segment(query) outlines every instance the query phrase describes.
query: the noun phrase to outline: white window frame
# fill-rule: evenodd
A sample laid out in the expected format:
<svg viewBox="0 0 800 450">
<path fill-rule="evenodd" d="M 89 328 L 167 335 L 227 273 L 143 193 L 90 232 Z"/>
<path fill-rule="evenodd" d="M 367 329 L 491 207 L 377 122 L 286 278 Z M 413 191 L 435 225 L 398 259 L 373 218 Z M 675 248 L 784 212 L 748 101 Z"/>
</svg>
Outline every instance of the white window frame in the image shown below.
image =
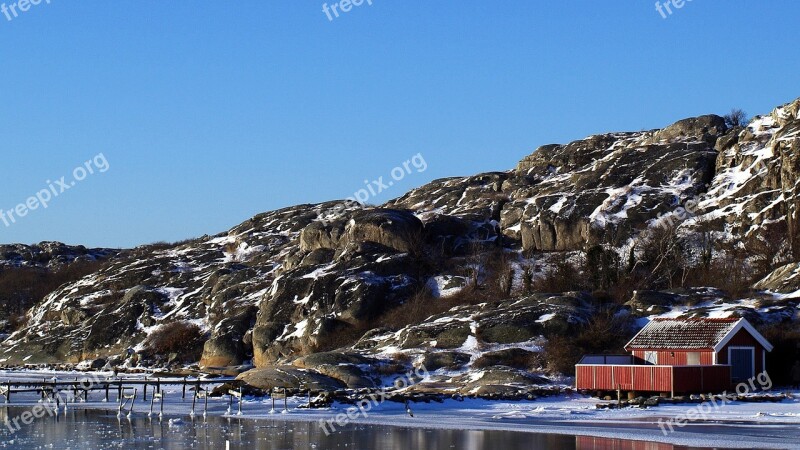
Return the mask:
<svg viewBox="0 0 800 450">
<path fill-rule="evenodd" d="M 702 352 L 687 352 L 687 366 L 698 366 L 702 365 Z M 697 355 L 697 359 L 696 364 L 693 364 L 689 359 L 690 355 Z"/>
<path fill-rule="evenodd" d="M 658 365 L 658 351 L 644 351 L 644 359 L 648 364 L 657 365 Z"/>
</svg>

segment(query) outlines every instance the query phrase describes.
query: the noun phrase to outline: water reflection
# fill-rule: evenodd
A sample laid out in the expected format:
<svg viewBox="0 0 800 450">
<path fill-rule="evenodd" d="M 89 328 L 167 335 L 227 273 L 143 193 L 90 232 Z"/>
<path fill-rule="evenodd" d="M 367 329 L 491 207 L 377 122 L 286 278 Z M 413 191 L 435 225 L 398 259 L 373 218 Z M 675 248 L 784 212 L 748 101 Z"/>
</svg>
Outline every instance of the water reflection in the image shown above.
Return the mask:
<svg viewBox="0 0 800 450">
<path fill-rule="evenodd" d="M 118 417 L 115 412 L 70 409 L 55 416 L 48 415 L 13 433 L 5 426 L 0 433 L 0 447 L 20 449 L 49 448 L 97 449 L 102 448 L 161 449 L 226 449 L 226 442 L 230 442 L 232 448 L 265 449 L 323 449 L 338 448 L 361 449 L 394 449 L 398 448 L 487 450 L 520 448 L 528 450 L 549 449 L 582 450 L 586 449 L 655 450 L 668 450 L 684 448 L 670 445 L 587 437 L 493 431 L 445 430 L 413 429 L 365 425 L 351 425 L 328 437 L 314 422 L 291 422 L 271 420 L 256 421 L 240 418 L 204 417 L 149 417 L 141 412 L 130 417 L 123 415 Z M 0 424 L 19 416 L 26 408 L 0 408 Z"/>
</svg>

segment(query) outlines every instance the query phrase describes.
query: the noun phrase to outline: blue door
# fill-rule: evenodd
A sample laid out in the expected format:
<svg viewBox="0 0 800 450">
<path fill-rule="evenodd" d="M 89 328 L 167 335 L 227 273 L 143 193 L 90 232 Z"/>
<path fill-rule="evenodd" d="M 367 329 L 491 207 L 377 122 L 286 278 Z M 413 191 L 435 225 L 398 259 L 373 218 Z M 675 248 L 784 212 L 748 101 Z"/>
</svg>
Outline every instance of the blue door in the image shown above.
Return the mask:
<svg viewBox="0 0 800 450">
<path fill-rule="evenodd" d="M 750 379 L 755 375 L 754 370 L 754 355 L 755 349 L 751 347 L 752 348 L 730 348 L 730 361 L 732 377 L 733 381 L 738 382 L 744 381 Z"/>
</svg>

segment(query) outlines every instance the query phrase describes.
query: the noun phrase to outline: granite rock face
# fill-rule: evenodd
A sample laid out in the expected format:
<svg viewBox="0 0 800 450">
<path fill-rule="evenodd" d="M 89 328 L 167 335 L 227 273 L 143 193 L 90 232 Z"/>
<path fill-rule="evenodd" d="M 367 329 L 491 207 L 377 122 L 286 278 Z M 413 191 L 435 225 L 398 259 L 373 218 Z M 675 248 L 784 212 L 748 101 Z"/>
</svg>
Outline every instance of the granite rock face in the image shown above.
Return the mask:
<svg viewBox="0 0 800 450">
<path fill-rule="evenodd" d="M 518 372 L 539 363 L 543 344 L 551 337 L 574 335 L 608 304 L 603 298 L 583 292 L 533 292 L 531 282 L 551 270 L 560 256 L 566 260 L 599 244 L 624 258 L 633 242 L 660 220 L 670 219 L 697 254 L 703 235 L 735 245 L 755 238 L 767 242 L 777 228 L 794 261 L 766 277 L 753 287 L 788 294 L 800 291 L 797 262 L 800 258 L 800 103 L 799 99 L 756 118 L 745 127 L 728 128 L 723 117 L 711 115 L 681 120 L 660 130 L 595 135 L 563 145 L 545 145 L 523 158 L 512 170 L 436 180 L 375 208 L 335 202 L 297 206 L 261 214 L 226 232 L 175 244 L 154 244 L 126 250 L 93 250 L 49 242 L 34 246 L 0 246 L 0 267 L 9 271 L 25 267 L 52 268 L 83 260 L 107 261 L 95 271 L 55 289 L 27 311 L 27 323 L 0 342 L 0 361 L 9 364 L 106 359 L 132 365 L 147 359 L 149 338 L 175 323 L 197 325 L 204 348 L 200 364 L 207 367 L 254 365 L 258 371 L 242 377 L 254 386 L 271 387 L 301 382 L 334 387 L 372 387 L 410 367 L 426 367 L 468 392 L 500 389 L 496 385 L 542 381 Z M 716 314 L 722 309 L 744 316 L 758 314 L 757 309 L 710 288 L 684 292 L 643 290 L 615 306 L 617 314 L 652 315 L 682 305 L 700 305 L 692 314 Z M 784 297 L 759 298 L 779 317 L 791 317 L 796 304 Z M 509 269 L 494 301 L 489 273 L 499 260 Z M 485 373 L 483 381 L 456 376 L 480 367 Z M 414 308 L 433 311 L 420 317 Z M 483 300 L 471 301 L 477 291 Z"/>
</svg>

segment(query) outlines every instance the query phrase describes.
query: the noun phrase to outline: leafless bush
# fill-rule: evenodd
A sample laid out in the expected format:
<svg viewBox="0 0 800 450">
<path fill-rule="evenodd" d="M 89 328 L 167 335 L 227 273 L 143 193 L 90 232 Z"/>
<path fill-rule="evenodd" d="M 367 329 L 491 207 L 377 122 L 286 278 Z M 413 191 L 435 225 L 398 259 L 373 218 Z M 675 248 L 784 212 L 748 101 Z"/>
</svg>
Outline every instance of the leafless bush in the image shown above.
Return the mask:
<svg viewBox="0 0 800 450">
<path fill-rule="evenodd" d="M 676 225 L 663 223 L 659 225 L 649 228 L 640 235 L 635 246 L 636 261 L 632 270 L 642 277 L 644 285 L 651 289 L 666 288 L 671 288 L 682 285 L 689 271 L 685 253 L 686 243 L 678 234 Z"/>
<path fill-rule="evenodd" d="M 26 267 L 18 268 L 0 268 L 0 315 L 9 316 L 24 316 L 30 307 L 64 284 L 76 281 L 103 268 L 105 263 L 97 261 L 74 261 L 74 262 L 52 270 Z M 17 325 L 21 322 L 16 320 Z"/>
<path fill-rule="evenodd" d="M 733 108 L 730 112 L 723 117 L 727 126 L 732 128 L 746 125 L 748 121 L 748 117 L 746 112 L 741 109 Z"/>
<path fill-rule="evenodd" d="M 575 366 L 583 355 L 590 354 L 621 354 L 625 352 L 623 347 L 631 336 L 629 318 L 615 315 L 613 309 L 596 314 L 589 323 L 576 336 L 549 336 L 544 348 L 544 353 L 547 364 L 547 369 L 552 373 L 568 374 L 572 375 L 575 371 Z"/>
<path fill-rule="evenodd" d="M 605 248 L 599 244 L 590 248 L 587 252 L 584 270 L 587 274 L 593 289 L 607 290 L 618 281 L 620 273 L 620 264 L 619 257 L 616 252 L 611 248 Z"/>
<path fill-rule="evenodd" d="M 183 321 L 179 321 L 163 325 L 158 328 L 146 338 L 144 343 L 145 353 L 155 356 L 168 356 L 175 353 L 181 356 L 194 356 L 199 346 L 203 343 L 205 336 L 201 328 L 195 324 Z"/>
<path fill-rule="evenodd" d="M 408 325 L 421 323 L 426 319 L 433 315 L 445 312 L 454 306 L 454 302 L 447 299 L 437 298 L 431 294 L 429 289 L 423 288 L 401 305 L 388 311 L 376 319 L 371 328 L 384 327 L 391 329 L 400 329 Z"/>
<path fill-rule="evenodd" d="M 537 278 L 533 284 L 533 291 L 551 293 L 558 293 L 578 290 L 582 289 L 584 283 L 578 270 L 568 261 L 568 255 L 564 252 L 555 254 L 551 261 L 550 267 L 546 268 L 542 277 Z"/>
<path fill-rule="evenodd" d="M 373 323 L 365 323 L 353 324 L 342 322 L 331 332 L 325 334 L 324 338 L 317 341 L 310 350 L 309 353 L 327 352 L 351 346 L 357 342 L 370 330 L 374 328 L 379 328 Z"/>
<path fill-rule="evenodd" d="M 712 262 L 708 276 L 708 285 L 716 287 L 728 293 L 730 296 L 735 298 L 745 294 L 750 288 L 751 284 L 755 281 L 756 275 L 753 270 L 748 261 L 749 257 L 748 251 L 743 246 L 739 246 L 737 241 L 730 243 L 722 243 L 718 244 L 720 250 L 717 256 Z"/>
<path fill-rule="evenodd" d="M 776 268 L 785 264 L 791 261 L 790 249 L 786 237 L 788 233 L 788 228 L 785 221 L 781 221 L 762 225 L 760 232 L 750 235 L 744 242 L 744 246 L 746 251 L 753 263 L 756 278 L 761 278 L 772 272 Z"/>
</svg>

